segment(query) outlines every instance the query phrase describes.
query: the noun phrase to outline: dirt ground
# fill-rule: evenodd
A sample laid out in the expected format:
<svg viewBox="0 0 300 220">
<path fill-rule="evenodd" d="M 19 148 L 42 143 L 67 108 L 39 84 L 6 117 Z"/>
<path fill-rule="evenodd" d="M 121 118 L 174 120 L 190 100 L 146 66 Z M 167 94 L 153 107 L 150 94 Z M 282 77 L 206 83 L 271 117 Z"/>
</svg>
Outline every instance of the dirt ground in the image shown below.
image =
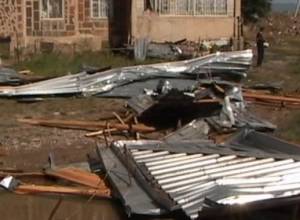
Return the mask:
<svg viewBox="0 0 300 220">
<path fill-rule="evenodd" d="M 12 100 L 0 100 L 0 154 L 1 168 L 15 168 L 25 170 L 39 170 L 48 164 L 48 156 L 50 152 L 54 157 L 55 163 L 59 164 L 63 164 L 86 161 L 86 154 L 94 150 L 97 142 L 102 143 L 104 140 L 84 137 L 87 131 L 61 129 L 27 125 L 17 121 L 18 118 L 32 117 L 36 118 L 59 119 L 67 119 L 92 121 L 96 121 L 111 117 L 113 111 L 120 113 L 124 112 L 124 100 L 119 100 L 92 98 L 56 98 L 41 102 L 33 103 L 22 103 Z"/>
<path fill-rule="evenodd" d="M 16 119 L 26 118 L 63 119 L 91 121 L 101 121 L 113 117 L 112 112 L 116 112 L 121 115 L 127 110 L 124 107 L 126 100 L 95 98 L 55 98 L 34 103 L 21 103 L 14 100 L 0 100 L 0 163 L 0 168 L 11 168 L 20 169 L 26 171 L 37 171 L 48 165 L 48 157 L 51 152 L 57 165 L 86 161 L 87 157 L 87 153 L 94 151 L 97 143 L 104 144 L 103 139 L 85 137 L 87 131 L 52 128 L 37 126 L 33 126 L 21 123 Z M 287 109 L 271 109 L 267 107 L 255 106 L 250 105 L 250 110 L 260 116 L 278 125 L 280 130 L 282 122 L 292 113 Z M 117 136 L 114 138 L 126 138 Z M 279 137 L 281 132 L 278 132 Z"/>
</svg>

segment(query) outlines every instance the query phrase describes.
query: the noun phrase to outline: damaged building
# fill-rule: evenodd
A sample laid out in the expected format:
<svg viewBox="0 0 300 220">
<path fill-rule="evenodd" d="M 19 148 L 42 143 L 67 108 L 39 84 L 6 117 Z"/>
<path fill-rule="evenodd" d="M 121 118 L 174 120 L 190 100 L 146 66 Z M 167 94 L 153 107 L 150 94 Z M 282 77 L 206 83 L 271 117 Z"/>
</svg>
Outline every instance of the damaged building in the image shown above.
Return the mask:
<svg viewBox="0 0 300 220">
<path fill-rule="evenodd" d="M 119 1 L 109 0 L 0 0 L 0 38 L 10 41 L 10 53 L 21 52 L 34 53 L 38 51 L 44 51 L 48 52 L 58 50 L 70 52 L 86 50 L 100 50 L 107 47 L 119 47 L 125 44 L 132 44 L 136 39 L 147 38 L 154 42 L 177 41 L 183 39 L 198 42 L 207 40 L 212 41 L 217 40 L 239 42 L 241 38 L 241 5 L 240 0 L 129 0 Z"/>
</svg>

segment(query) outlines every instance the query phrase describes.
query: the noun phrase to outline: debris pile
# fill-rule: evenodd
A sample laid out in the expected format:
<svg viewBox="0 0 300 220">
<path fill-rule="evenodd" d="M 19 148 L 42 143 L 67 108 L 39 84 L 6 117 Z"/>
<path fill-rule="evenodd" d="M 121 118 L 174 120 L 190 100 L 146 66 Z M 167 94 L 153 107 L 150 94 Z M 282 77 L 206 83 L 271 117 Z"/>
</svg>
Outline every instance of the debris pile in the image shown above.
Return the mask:
<svg viewBox="0 0 300 220">
<path fill-rule="evenodd" d="M 51 167 L 40 172 L 29 173 L 23 172 L 6 172 L 0 173 L 3 178 L 1 186 L 16 193 L 44 193 L 67 194 L 106 198 L 116 197 L 122 201 L 128 215 L 134 214 L 158 216 L 180 211 L 186 218 L 199 219 L 204 216 L 217 216 L 220 210 L 229 210 L 238 211 L 241 204 L 249 209 L 266 208 L 276 203 L 290 202 L 291 196 L 299 196 L 300 179 L 297 174 L 300 169 L 300 152 L 298 146 L 284 142 L 265 132 L 274 131 L 276 126 L 267 121 L 259 118 L 249 111 L 248 105 L 261 104 L 273 107 L 299 108 L 300 104 L 300 97 L 282 96 L 264 90 L 270 85 L 260 85 L 250 88 L 243 87 L 242 79 L 246 77 L 251 63 L 252 55 L 251 51 L 234 52 L 218 53 L 185 61 L 112 69 L 100 71 L 94 70 L 20 86 L 1 87 L 0 96 L 9 98 L 73 95 L 128 98 L 123 114 L 112 111 L 112 119 L 104 121 L 94 121 L 39 118 L 22 118 L 17 121 L 31 125 L 88 131 L 86 137 L 95 137 L 104 139 L 105 145 L 97 144 L 95 158 L 84 163 L 84 169 L 71 165 L 61 168 L 54 165 L 53 158 L 49 157 Z M 24 176 L 35 176 L 55 180 L 54 184 L 42 185 L 21 181 Z M 227 137 L 221 141 L 217 140 L 222 135 Z M 277 91 L 277 87 L 271 86 L 271 90 Z"/>
<path fill-rule="evenodd" d="M 169 79 L 175 81 L 183 81 L 177 85 L 182 86 L 185 82 L 188 86 L 200 78 L 207 78 L 207 76 L 215 78 L 224 77 L 239 81 L 247 76 L 246 73 L 250 66 L 252 61 L 252 52 L 249 50 L 236 52 L 220 52 L 202 57 L 184 61 L 165 63 L 150 65 L 145 65 L 113 69 L 100 72 L 94 72 L 85 71 L 74 75 L 70 75 L 20 86 L 12 87 L 4 87 L 0 88 L 0 96 L 5 97 L 35 97 L 61 95 L 84 95 L 82 96 L 98 95 L 105 96 L 105 93 L 113 92 L 115 88 L 119 89 L 119 94 L 114 93 L 114 96 L 126 97 L 126 92 L 124 95 L 123 90 L 128 91 L 127 84 L 142 83 L 142 87 L 145 89 L 149 80 L 157 80 L 155 86 L 160 79 Z M 154 85 L 153 82 L 149 84 Z"/>
<path fill-rule="evenodd" d="M 233 205 L 243 205 L 254 209 L 260 206 L 268 206 L 264 203 L 276 203 L 276 199 L 287 198 L 281 202 L 288 202 L 290 196 L 299 194 L 299 186 L 300 180 L 297 175 L 300 165 L 299 156 L 293 156 L 285 152 L 284 143 L 280 153 L 269 153 L 263 149 L 257 150 L 250 147 L 238 150 L 233 148 L 229 143 L 226 147 L 199 141 L 170 142 L 154 141 L 117 141 L 112 144 L 111 148 L 104 148 L 100 150 L 103 162 L 112 183 L 118 186 L 118 192 L 122 198 L 126 200 L 125 204 L 131 208 L 132 214 L 136 213 L 151 214 L 156 209 L 156 215 L 182 209 L 186 215 L 192 219 L 208 216 L 216 216 L 220 210 L 227 209 L 232 210 Z M 125 187 L 115 179 L 114 174 L 129 169 L 128 182 L 136 181 L 140 184 L 130 184 Z M 270 141 L 279 144 L 276 139 L 269 136 L 258 146 L 262 147 Z M 138 192 L 142 188 L 147 194 L 139 194 L 139 198 L 135 198 L 133 192 Z M 300 153 L 296 146 L 292 146 L 294 153 Z M 135 199 L 139 199 L 140 203 L 130 203 Z M 109 155 L 110 161 L 105 158 Z M 111 164 L 117 164 L 114 168 Z"/>
<path fill-rule="evenodd" d="M 0 65 L 0 85 L 19 85 L 22 81 L 21 77 L 20 76 L 15 70 L 9 68 L 1 67 Z"/>
<path fill-rule="evenodd" d="M 201 56 L 205 54 L 211 53 L 215 51 L 230 51 L 232 46 L 230 41 L 226 39 L 223 39 L 215 41 L 197 41 L 199 42 L 188 41 L 187 39 L 183 39 L 173 42 L 164 42 L 162 43 L 152 42 L 147 38 L 136 39 L 134 46 L 134 56 L 136 60 L 143 61 L 147 58 L 155 58 L 173 60 L 184 59 Z M 129 47 L 128 50 L 133 49 Z"/>
<path fill-rule="evenodd" d="M 0 186 L 8 190 L 18 194 L 65 194 L 85 196 L 94 196 L 102 198 L 111 198 L 111 192 L 102 178 L 97 175 L 85 170 L 77 168 L 68 167 L 66 168 L 62 168 L 48 169 L 42 172 L 29 173 L 27 172 L 15 172 L 11 173 L 5 172 L 1 173 L 2 176 L 5 176 L 0 183 Z M 37 177 L 45 179 L 53 178 L 57 180 L 64 180 L 65 184 L 62 184 L 57 181 L 53 184 L 49 185 L 43 185 L 30 183 L 18 180 L 25 177 Z"/>
</svg>

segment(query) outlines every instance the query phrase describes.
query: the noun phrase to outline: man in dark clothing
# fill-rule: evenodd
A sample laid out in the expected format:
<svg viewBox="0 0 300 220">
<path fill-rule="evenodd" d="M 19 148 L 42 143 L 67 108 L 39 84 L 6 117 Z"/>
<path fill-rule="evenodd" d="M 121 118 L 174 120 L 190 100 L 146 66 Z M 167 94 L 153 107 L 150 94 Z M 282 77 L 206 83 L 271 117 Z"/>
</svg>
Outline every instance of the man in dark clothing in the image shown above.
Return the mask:
<svg viewBox="0 0 300 220">
<path fill-rule="evenodd" d="M 265 40 L 263 34 L 264 28 L 260 28 L 259 32 L 258 32 L 256 37 L 257 51 L 257 66 L 261 66 L 264 58 L 264 46 Z"/>
</svg>

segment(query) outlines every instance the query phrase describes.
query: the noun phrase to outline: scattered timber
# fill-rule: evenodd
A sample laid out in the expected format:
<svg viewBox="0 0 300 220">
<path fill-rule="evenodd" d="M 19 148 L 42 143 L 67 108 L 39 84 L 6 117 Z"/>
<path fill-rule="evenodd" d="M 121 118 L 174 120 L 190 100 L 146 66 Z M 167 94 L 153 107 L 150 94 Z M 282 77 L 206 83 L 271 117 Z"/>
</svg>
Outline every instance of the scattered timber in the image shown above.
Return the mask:
<svg viewBox="0 0 300 220">
<path fill-rule="evenodd" d="M 131 131 L 144 133 L 156 131 L 154 127 L 150 127 L 143 124 L 124 124 L 118 123 L 96 122 L 79 121 L 73 120 L 58 120 L 36 119 L 20 119 L 17 121 L 24 123 L 32 125 L 36 125 L 48 127 L 53 127 L 69 129 L 77 129 L 82 130 L 97 131 L 101 129 L 112 128 L 114 128 L 121 131 L 127 130 Z"/>
<path fill-rule="evenodd" d="M 70 181 L 76 183 L 86 186 L 98 189 L 107 189 L 107 188 L 103 180 L 97 175 L 80 169 L 72 168 L 65 168 L 61 169 L 53 170 L 50 169 L 45 171 L 45 174 L 53 177 Z"/>
<path fill-rule="evenodd" d="M 17 187 L 14 191 L 15 193 L 20 194 L 34 194 L 45 193 L 66 194 L 74 195 L 89 196 L 94 196 L 104 198 L 111 198 L 110 195 L 110 191 L 109 189 L 105 190 L 94 189 L 85 187 L 76 187 L 56 186 L 48 186 L 38 185 L 22 184 Z"/>
</svg>

